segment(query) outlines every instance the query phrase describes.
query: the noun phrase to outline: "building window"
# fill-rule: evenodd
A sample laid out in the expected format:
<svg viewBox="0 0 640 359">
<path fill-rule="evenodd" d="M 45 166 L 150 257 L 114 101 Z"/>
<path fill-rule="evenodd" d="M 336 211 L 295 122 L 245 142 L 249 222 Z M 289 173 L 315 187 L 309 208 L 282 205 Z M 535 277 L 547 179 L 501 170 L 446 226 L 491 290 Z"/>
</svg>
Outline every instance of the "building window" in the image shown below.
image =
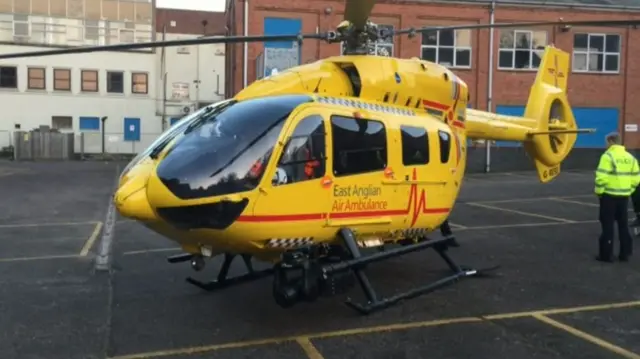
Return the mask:
<svg viewBox="0 0 640 359">
<path fill-rule="evenodd" d="M 93 20 L 84 20 L 84 40 L 92 40 L 97 42 L 101 37 L 101 35 L 104 36 L 104 28 L 100 27 L 99 21 Z"/>
<path fill-rule="evenodd" d="M 369 49 L 369 54 L 372 55 L 391 57 L 394 53 L 394 48 L 393 37 L 386 39 L 379 39 L 375 42 L 373 47 Z M 378 30 L 385 29 L 388 31 L 392 31 L 395 27 L 392 25 L 378 25 Z M 346 47 L 344 42 L 341 42 L 341 55 L 344 55 Z"/>
<path fill-rule="evenodd" d="M 402 150 L 403 164 L 406 166 L 429 164 L 429 145 L 427 132 L 424 128 L 409 126 L 401 126 L 401 134 Z"/>
<path fill-rule="evenodd" d="M 72 128 L 72 117 L 68 116 L 52 116 L 52 126 L 50 126 L 54 129 L 63 130 L 71 130 Z"/>
<path fill-rule="evenodd" d="M 84 92 L 98 92 L 98 71 L 94 70 L 81 70 L 81 90 Z"/>
<path fill-rule="evenodd" d="M 124 93 L 124 77 L 122 72 L 107 71 L 107 93 Z"/>
<path fill-rule="evenodd" d="M 133 74 L 132 72 L 132 93 L 137 94 L 147 94 L 148 92 L 148 74 L 146 73 L 138 73 L 134 72 Z"/>
<path fill-rule="evenodd" d="M 615 73 L 619 72 L 620 64 L 621 40 L 621 36 L 617 34 L 592 34 L 578 33 L 574 35 L 573 66 L 573 71 L 578 72 L 592 72 Z"/>
<path fill-rule="evenodd" d="M 441 30 L 428 32 L 422 35 L 421 56 L 423 60 L 434 62 L 448 67 L 467 68 L 471 67 L 471 30 Z"/>
<path fill-rule="evenodd" d="M 61 91 L 71 91 L 71 71 L 67 69 L 53 69 L 54 81 L 54 90 Z"/>
<path fill-rule="evenodd" d="M 547 31 L 513 30 L 503 30 L 500 34 L 500 41 L 498 69 L 538 69 L 544 49 L 547 44 Z"/>
<path fill-rule="evenodd" d="M 13 66 L 0 66 L 0 88 L 17 88 L 17 67 Z"/>
<path fill-rule="evenodd" d="M 27 39 L 30 34 L 30 24 L 28 15 L 14 14 L 13 17 L 13 35 L 20 38 Z"/>
<path fill-rule="evenodd" d="M 44 90 L 46 85 L 45 76 L 46 78 L 45 72 L 45 68 L 28 68 L 28 89 Z"/>
<path fill-rule="evenodd" d="M 385 128 L 382 122 L 371 120 L 342 117 L 343 116 L 332 116 L 331 121 L 333 144 L 333 170 L 336 177 L 375 172 L 384 170 L 387 165 L 387 144 Z"/>
</svg>

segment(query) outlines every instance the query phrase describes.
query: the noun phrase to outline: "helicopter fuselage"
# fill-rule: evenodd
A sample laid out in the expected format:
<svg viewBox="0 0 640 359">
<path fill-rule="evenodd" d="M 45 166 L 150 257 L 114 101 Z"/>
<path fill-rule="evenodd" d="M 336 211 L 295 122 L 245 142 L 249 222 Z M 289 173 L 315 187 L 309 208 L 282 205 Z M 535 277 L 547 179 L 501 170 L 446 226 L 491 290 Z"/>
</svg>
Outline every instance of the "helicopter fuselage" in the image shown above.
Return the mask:
<svg viewBox="0 0 640 359">
<path fill-rule="evenodd" d="M 466 144 L 464 114 L 456 108 L 466 109 L 466 85 L 448 72 L 425 71 L 420 61 L 415 61 L 416 68 L 438 79 L 439 85 L 422 83 L 435 94 L 431 97 L 406 83 L 396 92 L 390 83 L 382 102 L 353 97 L 347 90 L 357 88 L 350 70 L 318 76 L 318 93 L 281 95 L 274 93 L 252 97 L 246 92 L 239 94 L 225 113 L 235 110 L 236 117 L 221 121 L 220 132 L 225 135 L 225 123 L 235 123 L 237 133 L 260 132 L 259 136 L 247 135 L 235 141 L 211 136 L 211 131 L 202 132 L 202 136 L 180 135 L 154 160 L 143 153 L 123 174 L 116 200 L 121 214 L 140 220 L 149 228 L 179 243 L 186 252 L 199 253 L 204 245 L 214 253 L 223 252 L 246 253 L 265 260 L 276 258 L 281 251 L 307 244 L 333 241 L 341 227 L 354 228 L 363 246 L 375 246 L 387 241 L 431 231 L 439 226 L 448 216 L 458 194 L 464 173 Z M 259 92 L 265 85 L 272 90 L 285 87 L 287 77 L 304 78 L 295 72 L 285 72 L 253 84 Z M 401 81 L 392 80 L 395 85 L 402 82 L 419 83 L 415 78 L 396 71 Z M 359 84 L 360 97 L 372 87 L 363 75 Z M 190 126 L 188 117 L 180 124 L 172 131 L 179 133 Z M 443 102 L 440 97 L 446 87 L 450 102 Z M 394 104 L 402 101 L 410 106 Z M 385 85 L 374 81 L 375 87 Z"/>
<path fill-rule="evenodd" d="M 468 90 L 466 84 L 445 67 L 417 59 L 401 59 L 372 56 L 340 56 L 293 68 L 254 83 L 233 98 L 210 106 L 186 117 L 167 131 L 126 167 L 114 200 L 121 214 L 140 221 L 153 230 L 177 242 L 188 253 L 231 253 L 251 255 L 260 259 L 277 261 L 282 252 L 297 247 L 334 241 L 340 228 L 353 229 L 361 246 L 378 246 L 384 242 L 421 236 L 438 228 L 449 215 L 458 195 L 465 171 L 467 138 L 521 141 L 534 161 L 540 180 L 547 183 L 559 174 L 559 165 L 575 141 L 575 123 L 564 91 L 566 83 L 558 82 L 557 74 L 565 73 L 569 57 L 552 47 L 547 47 L 523 117 L 504 116 L 467 108 Z M 551 133 L 564 140 L 558 149 L 550 148 Z"/>
</svg>

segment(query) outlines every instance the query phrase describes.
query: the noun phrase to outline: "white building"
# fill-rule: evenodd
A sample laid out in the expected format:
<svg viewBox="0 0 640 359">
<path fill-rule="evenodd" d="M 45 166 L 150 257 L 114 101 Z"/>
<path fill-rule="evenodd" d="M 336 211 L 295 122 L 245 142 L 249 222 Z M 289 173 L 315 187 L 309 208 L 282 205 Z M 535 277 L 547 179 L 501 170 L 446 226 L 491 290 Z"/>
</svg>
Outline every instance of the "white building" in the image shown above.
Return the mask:
<svg viewBox="0 0 640 359">
<path fill-rule="evenodd" d="M 162 99 L 167 99 L 159 104 L 160 113 L 166 113 L 166 124 L 171 125 L 180 118 L 208 104 L 224 99 L 225 79 L 225 44 L 211 44 L 207 45 L 171 47 L 158 51 L 157 65 L 159 77 L 157 98 Z M 208 36 L 224 35 L 224 13 L 217 13 L 185 10 L 165 9 L 157 9 L 156 22 L 157 38 L 169 40 L 190 39 L 201 37 L 204 33 Z"/>
<path fill-rule="evenodd" d="M 11 145 L 11 132 L 18 129 L 27 131 L 42 126 L 77 133 L 76 152 L 97 153 L 102 151 L 102 129 L 104 124 L 105 151 L 109 153 L 134 153 L 146 148 L 171 122 L 170 118 L 184 115 L 186 106 L 195 107 L 198 100 L 208 103 L 220 99 L 210 92 L 218 80 L 216 73 L 224 74 L 224 52 L 220 57 L 220 69 L 216 68 L 214 50 L 194 47 L 185 55 L 170 47 L 166 51 L 166 67 L 161 67 L 163 51 L 157 50 L 59 55 L 0 60 L 0 105 L 4 110 L 3 119 L 0 123 L 0 147 Z M 163 34 L 154 30 L 155 11 L 151 0 L 115 0 L 40 0 L 23 9 L 12 8 L 13 14 L 0 3 L 0 43 L 0 53 L 25 52 L 63 46 L 97 45 L 151 41 L 155 35 L 159 40 Z M 164 115 L 163 70 L 168 74 L 166 87 L 168 96 Z M 85 19 L 70 19 L 79 16 L 77 12 L 83 12 Z M 35 5 L 49 2 L 45 10 Z M 168 29 L 167 38 L 177 36 Z M 199 89 L 195 89 L 197 78 L 201 81 Z M 185 87 L 188 87 L 188 97 L 184 99 Z M 198 51 L 201 67 L 197 67 Z M 176 10 L 161 10 L 169 14 Z M 82 132 L 84 139 L 82 147 L 80 139 Z M 60 3 L 69 5 L 58 9 Z"/>
</svg>

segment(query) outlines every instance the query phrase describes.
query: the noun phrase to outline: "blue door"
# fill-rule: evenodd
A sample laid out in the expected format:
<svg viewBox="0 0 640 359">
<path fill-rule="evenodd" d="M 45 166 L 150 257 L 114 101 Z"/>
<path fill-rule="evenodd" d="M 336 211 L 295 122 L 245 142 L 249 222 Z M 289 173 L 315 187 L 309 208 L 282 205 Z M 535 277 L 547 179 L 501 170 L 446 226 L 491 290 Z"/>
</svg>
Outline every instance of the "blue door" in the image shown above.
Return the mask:
<svg viewBox="0 0 640 359">
<path fill-rule="evenodd" d="M 619 117 L 619 108 L 591 108 L 581 107 L 579 108 L 573 108 L 573 113 L 579 128 L 588 128 L 595 129 L 595 133 L 578 134 L 575 146 L 577 148 L 605 148 L 605 137 L 608 133 L 618 131 Z"/>
<path fill-rule="evenodd" d="M 140 126 L 140 118 L 124 118 L 124 141 L 140 141 L 140 135 L 141 131 Z"/>
</svg>

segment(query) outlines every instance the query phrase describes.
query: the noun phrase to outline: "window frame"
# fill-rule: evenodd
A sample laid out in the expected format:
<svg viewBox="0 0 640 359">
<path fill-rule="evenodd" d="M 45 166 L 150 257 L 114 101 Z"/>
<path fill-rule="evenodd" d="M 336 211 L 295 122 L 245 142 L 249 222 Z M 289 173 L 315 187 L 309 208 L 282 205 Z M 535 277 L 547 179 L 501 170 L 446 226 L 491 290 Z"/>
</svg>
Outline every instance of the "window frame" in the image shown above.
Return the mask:
<svg viewBox="0 0 640 359">
<path fill-rule="evenodd" d="M 53 91 L 71 92 L 72 88 L 72 73 L 71 69 L 67 68 L 53 68 Z M 56 79 L 56 74 L 58 71 L 67 72 L 69 76 L 68 75 L 68 80 L 60 79 Z M 68 81 L 68 88 L 66 89 L 57 87 L 56 82 L 58 81 Z"/>
<path fill-rule="evenodd" d="M 0 65 L 0 70 L 4 68 L 13 68 L 15 72 L 15 81 L 13 85 L 11 86 L 2 86 L 1 83 L 1 72 L 0 75 L 0 89 L 6 89 L 4 90 L 11 89 L 18 89 L 19 81 L 19 77 L 18 66 L 14 65 Z"/>
<path fill-rule="evenodd" d="M 384 172 L 387 167 L 388 167 L 390 158 L 389 153 L 390 140 L 387 132 L 387 128 L 382 120 L 360 117 L 355 117 L 350 114 L 343 114 L 336 112 L 329 116 L 328 124 L 331 132 L 331 156 L 333 159 L 331 164 L 332 174 L 335 178 L 343 178 L 358 175 L 374 174 Z M 384 159 L 385 165 L 381 168 L 358 172 L 351 172 L 336 174 L 336 167 L 342 167 L 340 166 L 336 166 L 336 162 L 339 158 L 339 155 L 336 150 L 336 138 L 334 130 L 334 119 L 337 118 L 351 120 L 355 121 L 360 120 L 377 123 L 382 126 L 382 132 L 384 135 Z"/>
<path fill-rule="evenodd" d="M 149 92 L 149 74 L 148 72 L 138 71 L 135 71 L 131 72 L 131 92 L 132 94 L 141 95 L 147 95 Z M 144 75 L 144 84 L 145 88 L 144 92 L 140 92 L 135 90 L 137 84 L 135 80 L 136 76 L 141 76 L 139 75 Z"/>
<path fill-rule="evenodd" d="M 328 146 L 327 138 L 328 134 L 327 129 L 327 122 L 325 116 L 319 113 L 309 113 L 302 115 L 302 118 L 293 125 L 291 130 L 288 130 L 281 150 L 277 158 L 274 170 L 275 172 L 279 167 L 290 166 L 305 166 L 307 163 L 316 161 L 319 162 L 323 172 L 316 177 L 288 183 L 277 184 L 272 182 L 272 187 L 278 187 L 321 180 L 327 174 L 328 154 L 327 156 Z M 323 146 L 324 156 L 317 157 L 312 153 L 313 156 L 307 160 L 299 160 L 283 162 L 283 158 L 292 140 L 300 138 L 309 138 L 313 144 L 314 138 L 322 138 Z M 305 135 L 297 135 L 295 134 L 300 125 L 305 121 L 312 118 L 317 118 L 321 119 L 322 133 L 309 134 Z"/>
<path fill-rule="evenodd" d="M 46 90 L 47 86 L 47 71 L 46 67 L 38 66 L 28 66 L 27 69 L 27 89 L 30 90 L 37 90 L 39 91 Z M 32 79 L 31 70 L 38 70 L 42 71 L 42 78 L 32 78 L 35 80 L 42 80 L 43 84 L 42 83 L 42 87 L 33 87 L 31 81 Z"/>
<path fill-rule="evenodd" d="M 111 94 L 125 94 L 125 72 L 120 70 L 107 70 L 106 73 L 106 93 Z M 112 84 L 111 75 L 113 75 L 114 74 L 119 74 L 121 77 L 121 86 L 118 90 L 120 91 L 113 91 L 112 88 Z"/>
<path fill-rule="evenodd" d="M 580 32 L 575 32 L 573 38 L 571 63 L 572 65 L 572 73 L 591 74 L 620 74 L 622 51 L 622 34 L 618 33 L 602 33 Z M 589 47 L 591 36 L 603 36 L 603 52 L 596 51 L 592 51 L 591 47 Z M 602 70 L 589 70 L 590 59 L 590 55 L 602 55 Z M 617 52 L 611 52 L 606 50 L 606 41 L 609 36 L 614 37 L 618 37 L 618 48 Z M 575 38 L 579 35 L 587 35 L 587 48 L 585 49 L 576 50 L 575 43 Z M 580 70 L 575 67 L 576 63 L 575 59 L 577 54 L 586 55 L 586 70 Z M 607 59 L 607 55 L 617 55 L 616 71 L 606 70 Z"/>
<path fill-rule="evenodd" d="M 424 44 L 424 39 L 427 35 L 427 33 L 422 34 L 420 46 L 420 58 L 423 60 L 433 62 L 451 69 L 472 69 L 473 65 L 473 42 L 471 30 L 465 29 L 457 29 L 453 30 L 443 30 L 446 31 L 453 31 L 454 45 L 440 45 L 440 40 L 441 30 L 434 31 L 436 34 L 436 45 L 428 44 Z M 453 65 L 447 65 L 439 62 L 440 49 L 453 49 Z M 461 46 L 457 45 L 457 35 L 459 31 L 465 31 L 469 33 L 469 38 L 472 43 L 468 46 Z M 457 50 L 469 50 L 469 65 L 457 65 Z M 434 60 L 428 59 L 423 56 L 423 50 L 428 48 L 435 49 L 436 57 Z"/>
<path fill-rule="evenodd" d="M 533 60 L 535 52 L 544 50 L 534 49 L 534 35 L 536 32 L 545 33 L 545 43 L 543 47 L 549 46 L 549 31 L 541 29 L 537 30 L 527 29 L 501 29 L 498 34 L 498 49 L 496 65 L 497 65 L 497 70 L 502 71 L 525 71 L 537 72 L 539 69 L 539 65 L 535 67 L 533 65 Z M 517 51 L 524 51 L 527 49 L 520 49 L 516 47 L 516 39 L 518 33 L 529 33 L 531 36 L 530 46 L 528 50 L 529 52 L 529 67 L 525 68 L 519 68 L 515 67 L 516 61 L 516 55 Z M 513 35 L 513 47 L 509 48 L 505 48 L 501 47 L 501 42 L 503 32 L 510 31 Z M 511 52 L 512 58 L 511 67 L 503 67 L 500 63 L 500 54 L 503 52 Z M 542 56 L 540 58 L 542 61 Z"/>
<path fill-rule="evenodd" d="M 402 161 L 403 165 L 407 167 L 414 166 L 422 166 L 430 164 L 430 149 L 429 132 L 427 128 L 418 126 L 410 125 L 400 125 L 400 135 L 401 153 Z M 417 129 L 424 131 L 424 135 L 426 140 L 424 143 L 426 150 L 426 162 L 406 163 L 405 160 L 405 143 L 404 139 L 405 135 L 403 130 L 406 128 Z"/>
<path fill-rule="evenodd" d="M 80 78 L 81 86 L 81 92 L 94 93 L 98 93 L 100 90 L 100 81 L 99 77 L 100 73 L 98 70 L 90 69 L 81 69 L 81 80 Z M 87 89 L 85 86 L 85 82 L 90 82 L 90 83 L 94 82 L 93 80 L 89 81 L 90 80 L 85 80 L 85 74 L 87 74 L 88 73 L 95 73 L 96 77 L 95 84 L 95 90 Z"/>
</svg>

